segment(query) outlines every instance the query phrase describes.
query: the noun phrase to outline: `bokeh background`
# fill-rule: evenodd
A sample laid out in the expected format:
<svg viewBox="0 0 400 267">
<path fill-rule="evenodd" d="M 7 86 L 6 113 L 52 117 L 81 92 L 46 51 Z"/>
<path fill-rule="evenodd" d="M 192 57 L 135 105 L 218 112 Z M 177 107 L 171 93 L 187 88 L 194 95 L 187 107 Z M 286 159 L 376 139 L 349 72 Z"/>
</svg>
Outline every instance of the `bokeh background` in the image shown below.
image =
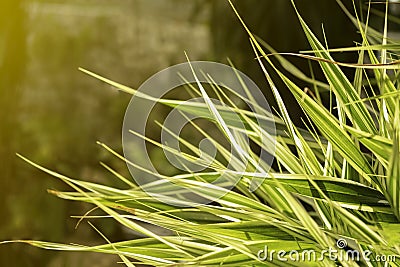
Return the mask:
<svg viewBox="0 0 400 267">
<path fill-rule="evenodd" d="M 169 66 L 185 61 L 184 50 L 192 60 L 210 60 L 226 63 L 228 56 L 237 67 L 251 77 L 265 92 L 272 105 L 273 101 L 260 70 L 255 60 L 246 34 L 226 1 L 220 0 L 0 0 L 0 240 L 31 239 L 84 244 L 100 244 L 105 242 L 94 230 L 84 223 L 75 230 L 76 220 L 70 216 L 84 214 L 91 206 L 61 200 L 46 192 L 47 189 L 68 189 L 65 185 L 53 178 L 40 172 L 17 157 L 19 153 L 42 165 L 72 177 L 118 186 L 117 181 L 99 165 L 99 161 L 105 162 L 124 175 L 128 175 L 126 166 L 95 144 L 98 139 L 121 152 L 121 130 L 124 112 L 131 97 L 79 72 L 77 67 L 83 67 L 126 85 L 136 88 L 152 74 Z M 309 48 L 289 0 L 242 0 L 234 1 L 239 11 L 251 29 L 280 52 L 295 52 Z M 46 251 L 19 244 L 0 245 L 0 266 L 115 266 L 118 259 L 112 256 Z M 359 39 L 356 30 L 342 12 L 334 0 L 300 0 L 298 4 L 300 11 L 318 35 L 322 37 L 321 24 L 323 24 L 330 47 L 350 46 Z M 110 240 L 121 240 L 135 237 L 110 220 L 101 220 L 93 222 Z M 284 97 L 296 118 L 302 116 L 292 98 L 288 94 Z M 338 60 L 354 63 L 356 55 L 338 55 Z M 309 62 L 298 59 L 291 59 L 308 73 Z M 347 6 L 351 7 L 351 1 L 345 1 Z M 381 27 L 378 18 L 375 26 Z"/>
</svg>

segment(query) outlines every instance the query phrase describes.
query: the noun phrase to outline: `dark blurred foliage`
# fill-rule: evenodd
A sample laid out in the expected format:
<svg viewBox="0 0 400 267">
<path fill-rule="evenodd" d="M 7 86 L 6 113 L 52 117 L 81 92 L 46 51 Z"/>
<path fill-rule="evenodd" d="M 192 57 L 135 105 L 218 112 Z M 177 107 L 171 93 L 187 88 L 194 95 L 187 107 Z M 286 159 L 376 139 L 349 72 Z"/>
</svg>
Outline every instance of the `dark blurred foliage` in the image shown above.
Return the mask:
<svg viewBox="0 0 400 267">
<path fill-rule="evenodd" d="M 76 219 L 70 218 L 71 215 L 83 215 L 92 206 L 64 201 L 46 193 L 46 189 L 71 190 L 61 182 L 37 170 L 17 157 L 15 153 L 20 153 L 43 166 L 71 177 L 117 186 L 121 186 L 115 178 L 99 165 L 99 161 L 104 162 L 122 174 L 128 176 L 125 164 L 97 145 L 98 139 L 121 153 L 121 130 L 124 112 L 131 97 L 80 72 L 77 67 L 84 67 L 112 79 L 136 88 L 148 77 L 159 70 L 185 60 L 183 51 L 187 50 L 194 60 L 204 58 L 209 49 L 208 40 L 208 27 L 203 21 L 207 13 L 190 22 L 193 4 L 182 0 L 160 1 L 114 1 L 102 0 L 92 1 L 72 0 L 68 1 L 46 0 L 6 0 L 0 2 L 0 141 L 1 204 L 0 240 L 21 239 L 33 239 L 82 244 L 100 244 L 106 242 L 84 222 L 75 230 Z M 112 266 L 119 259 L 102 255 L 51 252 L 19 244 L 0 245 L 0 266 L 92 266 L 95 261 L 97 266 Z M 132 237 L 130 233 L 124 233 L 119 225 L 111 220 L 95 220 L 94 224 L 111 240 L 115 241 Z"/>
<path fill-rule="evenodd" d="M 0 209 L 1 218 L 0 223 L 0 236 L 9 238 L 16 237 L 8 234 L 19 227 L 18 231 L 23 235 L 27 233 L 24 230 L 32 227 L 36 222 L 27 220 L 18 214 L 32 211 L 32 209 L 23 210 L 28 206 L 17 204 L 23 201 L 30 201 L 21 197 L 21 190 L 28 190 L 31 186 L 32 180 L 26 187 L 28 180 L 18 179 L 18 177 L 23 177 L 23 173 L 20 169 L 20 162 L 15 162 L 15 152 L 20 148 L 18 140 L 22 140 L 22 135 L 18 123 L 18 117 L 21 92 L 21 80 L 24 75 L 25 68 L 24 63 L 26 60 L 26 34 L 24 22 L 25 15 L 23 11 L 22 2 L 18 0 L 16 1 L 0 1 L 0 111 L 0 186 L 1 190 L 0 199 L 1 204 Z M 0 250 L 0 266 L 6 266 L 10 264 L 14 266 L 21 266 L 37 259 L 34 250 L 27 248 L 23 254 L 21 245 L 15 245 L 13 246 L 2 246 Z M 25 254 L 32 257 L 21 257 Z M 16 179 L 22 183 L 15 183 Z M 30 204 L 34 204 L 33 200 Z"/>
<path fill-rule="evenodd" d="M 238 11 L 249 28 L 254 34 L 260 37 L 279 52 L 297 52 L 311 49 L 305 36 L 290 0 L 268 0 L 264 1 L 252 0 L 243 1 L 233 1 Z M 274 105 L 274 97 L 269 89 L 264 76 L 256 60 L 247 34 L 234 13 L 230 11 L 230 7 L 227 1 L 212 1 L 212 18 L 211 23 L 212 39 L 215 57 L 220 60 L 229 57 L 237 67 L 244 70 L 258 85 L 265 93 L 270 104 Z M 354 41 L 360 41 L 359 34 L 349 19 L 334 0 L 323 0 L 319 1 L 307 0 L 295 1 L 298 11 L 309 26 L 319 38 L 324 43 L 324 32 L 329 48 L 345 47 L 354 45 Z M 266 66 L 284 97 L 287 106 L 297 124 L 301 124 L 299 118 L 303 115 L 295 100 L 271 68 Z M 306 74 L 310 75 L 310 63 L 305 59 L 287 56 L 287 58 Z M 335 54 L 335 60 L 343 62 L 357 62 L 357 56 L 354 52 L 345 54 Z M 318 78 L 324 77 L 316 62 L 311 62 L 314 74 Z M 342 1 L 347 8 L 354 14 L 353 1 Z M 311 86 L 293 77 L 291 78 L 302 87 Z M 363 12 L 360 7 L 364 2 L 355 1 L 357 10 Z M 346 69 L 347 74 L 351 74 L 354 70 Z M 290 73 L 285 73 L 290 77 Z"/>
</svg>

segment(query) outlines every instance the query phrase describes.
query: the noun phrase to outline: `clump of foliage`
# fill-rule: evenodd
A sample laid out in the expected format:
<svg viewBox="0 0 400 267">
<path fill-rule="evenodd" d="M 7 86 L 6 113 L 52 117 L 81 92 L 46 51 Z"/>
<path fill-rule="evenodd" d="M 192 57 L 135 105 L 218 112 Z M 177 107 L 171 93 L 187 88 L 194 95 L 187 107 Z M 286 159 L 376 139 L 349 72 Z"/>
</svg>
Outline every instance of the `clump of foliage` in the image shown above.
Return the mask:
<svg viewBox="0 0 400 267">
<path fill-rule="evenodd" d="M 220 101 L 228 105 L 247 126 L 246 133 L 254 143 L 269 151 L 270 147 L 262 147 L 261 138 L 276 138 L 275 152 L 276 168 L 265 172 L 260 185 L 253 193 L 248 190 L 251 182 L 251 172 L 241 176 L 235 190 L 229 191 L 224 188 L 210 185 L 210 181 L 225 171 L 223 164 L 216 159 L 206 172 L 190 173 L 175 180 L 181 186 L 190 188 L 194 184 L 199 185 L 205 198 L 220 195 L 224 196 L 209 204 L 178 208 L 150 197 L 136 184 L 105 166 L 118 178 L 127 184 L 128 189 L 119 189 L 69 178 L 44 168 L 26 159 L 31 164 L 62 180 L 72 187 L 76 192 L 52 192 L 61 198 L 91 203 L 125 226 L 148 237 L 91 247 L 34 241 L 22 241 L 41 248 L 72 251 L 92 251 L 119 255 L 127 267 L 139 263 L 154 266 L 189 265 L 212 266 L 216 265 L 239 266 L 267 265 L 272 266 L 311 265 L 334 266 L 400 266 L 400 235 L 398 231 L 400 216 L 400 117 L 399 65 L 396 59 L 399 45 L 388 39 L 386 26 L 382 34 L 368 26 L 368 20 L 364 22 L 344 9 L 361 34 L 362 43 L 352 48 L 328 49 L 316 37 L 298 13 L 298 17 L 312 49 L 313 56 L 304 53 L 296 55 L 317 61 L 325 76 L 325 81 L 317 81 L 292 65 L 282 54 L 276 54 L 270 46 L 252 34 L 243 22 L 258 62 L 265 75 L 277 102 L 277 135 L 273 136 L 254 122 L 255 114 L 242 109 L 229 100 L 222 88 L 216 87 Z M 269 250 L 295 250 L 300 252 L 313 248 L 319 257 L 324 250 L 337 247 L 338 239 L 347 243 L 347 248 L 360 252 L 371 251 L 371 258 L 380 255 L 392 255 L 395 260 L 386 262 L 332 258 L 325 254 L 320 261 L 305 262 L 287 261 L 264 261 L 256 255 L 267 244 Z M 279 91 L 267 70 L 267 65 L 273 69 L 297 100 L 306 115 L 306 129 L 301 129 L 294 124 Z M 336 63 L 331 54 L 337 51 L 358 51 L 359 59 L 357 64 Z M 314 94 L 309 94 L 300 88 L 282 72 L 278 65 L 309 84 Z M 144 222 L 172 231 L 170 236 L 162 236 L 136 222 Z M 86 71 L 88 73 L 129 93 L 136 94 L 134 90 Z M 221 130 L 224 123 L 234 133 L 235 129 L 229 120 L 212 120 Z M 320 95 L 328 92 L 331 96 L 329 109 L 323 105 Z M 343 73 L 342 67 L 355 67 L 354 77 L 348 77 Z M 211 137 L 207 136 L 222 155 L 226 154 L 224 147 Z M 249 148 L 248 155 L 255 162 L 259 161 L 258 155 Z M 192 92 L 207 99 L 207 94 L 192 87 Z M 105 145 L 100 145 L 123 160 L 125 159 Z M 211 103 L 203 103 L 212 115 Z M 272 61 L 271 56 L 278 58 L 278 64 Z M 373 95 L 361 97 L 366 91 Z M 220 111 L 220 106 L 214 106 L 215 110 Z M 161 102 L 168 105 L 168 99 Z"/>
</svg>

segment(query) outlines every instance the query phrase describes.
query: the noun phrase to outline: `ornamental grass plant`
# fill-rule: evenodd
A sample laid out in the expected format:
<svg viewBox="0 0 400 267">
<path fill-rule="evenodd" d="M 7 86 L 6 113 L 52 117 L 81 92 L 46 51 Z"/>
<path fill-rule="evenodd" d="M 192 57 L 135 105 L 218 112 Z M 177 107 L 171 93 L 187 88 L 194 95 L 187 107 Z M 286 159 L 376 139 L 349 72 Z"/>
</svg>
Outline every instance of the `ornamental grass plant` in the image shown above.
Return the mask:
<svg viewBox="0 0 400 267">
<path fill-rule="evenodd" d="M 146 237 L 120 242 L 108 242 L 104 235 L 105 245 L 90 246 L 34 241 L 18 241 L 45 249 L 71 251 L 86 251 L 116 254 L 127 267 L 141 264 L 152 266 L 350 266 L 400 266 L 400 90 L 398 53 L 400 45 L 387 37 L 387 4 L 383 30 L 379 31 L 368 26 L 369 11 L 364 21 L 359 18 L 356 11 L 349 11 L 338 1 L 351 22 L 360 33 L 362 42 L 352 47 L 329 49 L 326 42 L 318 39 L 298 12 L 292 0 L 297 16 L 312 50 L 296 54 L 276 53 L 268 43 L 253 35 L 232 4 L 233 9 L 248 35 L 255 57 L 278 104 L 272 115 L 277 131 L 271 132 L 256 123 L 256 118 L 268 119 L 269 111 L 258 108 L 258 112 L 250 111 L 237 102 L 252 102 L 252 94 L 245 97 L 234 96 L 234 89 L 221 87 L 210 79 L 212 94 L 218 98 L 218 103 L 210 100 L 210 94 L 199 83 L 186 85 L 190 95 L 204 99 L 198 105 L 178 99 L 160 99 L 160 104 L 195 114 L 201 112 L 209 114 L 210 120 L 220 131 L 221 136 L 213 137 L 192 121 L 192 127 L 213 144 L 219 156 L 208 155 L 187 139 L 177 136 L 179 143 L 186 147 L 187 153 L 179 153 L 161 142 L 141 136 L 156 149 L 164 149 L 185 161 L 195 161 L 204 167 L 204 171 L 180 173 L 166 180 L 189 190 L 194 190 L 209 202 L 201 205 L 165 202 L 148 194 L 130 178 L 122 176 L 105 164 L 102 165 L 125 184 L 125 188 L 117 188 L 70 178 L 45 168 L 20 155 L 22 159 L 68 184 L 74 192 L 50 191 L 60 198 L 91 203 L 105 215 L 93 216 L 89 213 L 80 219 L 87 221 L 99 220 L 111 217 L 127 228 L 140 233 Z M 294 124 L 281 94 L 270 74 L 272 69 L 294 96 L 305 115 L 302 128 Z M 317 80 L 307 71 L 296 68 L 289 60 L 292 55 L 316 62 L 324 73 L 324 80 Z M 232 190 L 213 184 L 215 179 L 226 172 L 238 182 Z M 135 95 L 137 91 L 86 70 L 82 71 L 127 93 Z M 334 55 L 338 52 L 358 53 L 358 63 L 335 62 Z M 231 153 L 221 142 L 222 137 L 232 146 L 242 146 L 246 160 Z M 258 154 L 262 150 L 275 154 L 271 169 Z M 236 172 L 226 168 L 226 161 L 233 158 L 234 163 L 245 166 L 245 172 Z M 309 84 L 308 90 L 299 87 L 294 80 L 286 76 L 287 72 Z M 98 144 L 129 165 L 137 166 L 104 144 Z M 168 230 L 169 235 L 161 235 L 141 222 Z M 343 68 L 354 68 L 354 75 L 350 77 L 344 73 Z M 260 140 L 275 140 L 273 149 Z M 235 127 L 239 120 L 246 128 Z M 336 255 L 328 254 L 329 250 L 337 250 Z M 309 254 L 312 260 L 299 256 Z M 255 180 L 258 187 L 250 188 Z M 102 229 L 95 229 L 102 235 Z"/>
</svg>

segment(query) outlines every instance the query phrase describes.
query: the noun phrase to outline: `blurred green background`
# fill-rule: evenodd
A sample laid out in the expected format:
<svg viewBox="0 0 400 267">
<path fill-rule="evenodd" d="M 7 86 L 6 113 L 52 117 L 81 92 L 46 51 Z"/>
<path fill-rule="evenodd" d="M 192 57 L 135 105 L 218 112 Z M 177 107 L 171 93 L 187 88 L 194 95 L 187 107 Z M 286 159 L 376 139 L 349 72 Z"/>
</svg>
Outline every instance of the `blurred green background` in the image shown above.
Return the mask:
<svg viewBox="0 0 400 267">
<path fill-rule="evenodd" d="M 105 243 L 100 236 L 85 223 L 74 229 L 77 220 L 69 216 L 83 214 L 91 207 L 58 199 L 45 191 L 52 188 L 69 190 L 66 186 L 55 179 L 42 173 L 16 157 L 17 152 L 40 164 L 69 176 L 117 186 L 114 178 L 97 163 L 103 161 L 123 174 L 128 175 L 126 166 L 96 145 L 97 139 L 121 152 L 121 129 L 125 108 L 131 97 L 77 71 L 80 66 L 122 83 L 136 88 L 152 74 L 169 66 L 185 61 L 184 50 L 192 60 L 212 60 L 226 63 L 226 57 L 231 58 L 236 66 L 252 78 L 266 93 L 269 100 L 273 102 L 252 52 L 246 34 L 226 1 L 220 0 L 0 0 L 0 225 L 0 240 L 21 239 L 34 239 L 85 244 Z M 252 30 L 282 52 L 295 52 L 308 47 L 289 0 L 243 0 L 234 2 Z M 115 266 L 118 259 L 111 256 L 46 251 L 19 244 L 0 245 L 0 266 Z M 298 3 L 301 12 L 320 37 L 323 22 L 330 47 L 350 46 L 358 34 L 333 0 L 316 1 L 302 0 Z M 110 240 L 120 240 L 134 237 L 109 219 L 94 222 Z M 301 116 L 292 99 L 287 94 L 286 98 L 296 115 Z M 308 70 L 308 61 L 295 59 L 302 69 Z M 351 55 L 339 55 L 339 60 L 354 61 Z"/>
</svg>

